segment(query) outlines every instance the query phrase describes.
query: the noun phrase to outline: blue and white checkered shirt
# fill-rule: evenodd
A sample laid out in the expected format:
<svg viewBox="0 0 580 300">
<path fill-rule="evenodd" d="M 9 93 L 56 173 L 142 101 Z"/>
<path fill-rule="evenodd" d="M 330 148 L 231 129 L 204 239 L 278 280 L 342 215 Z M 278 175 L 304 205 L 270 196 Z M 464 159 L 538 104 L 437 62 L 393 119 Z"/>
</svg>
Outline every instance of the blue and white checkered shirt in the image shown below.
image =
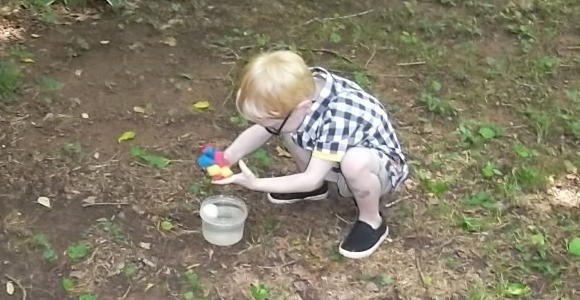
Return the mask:
<svg viewBox="0 0 580 300">
<path fill-rule="evenodd" d="M 409 176 L 409 168 L 394 129 L 382 104 L 374 97 L 362 89 L 359 85 L 352 81 L 331 73 L 320 67 L 311 68 L 314 77 L 322 79 L 325 83 L 318 96 L 312 104 L 310 112 L 305 118 L 296 133 L 292 135 L 294 142 L 302 148 L 312 151 L 313 157 L 339 162 L 350 147 L 364 147 L 378 150 L 379 155 L 391 158 L 386 166 L 392 186 L 395 190 Z"/>
</svg>

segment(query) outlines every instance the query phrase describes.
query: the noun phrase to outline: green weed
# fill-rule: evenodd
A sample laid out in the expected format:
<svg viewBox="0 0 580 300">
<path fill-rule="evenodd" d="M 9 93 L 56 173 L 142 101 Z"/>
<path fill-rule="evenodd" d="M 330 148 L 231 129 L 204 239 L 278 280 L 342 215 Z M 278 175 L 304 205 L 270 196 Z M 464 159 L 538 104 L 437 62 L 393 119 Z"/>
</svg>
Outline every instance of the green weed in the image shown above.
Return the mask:
<svg viewBox="0 0 580 300">
<path fill-rule="evenodd" d="M 11 98 L 17 90 L 21 83 L 22 77 L 20 69 L 12 63 L 0 63 L 0 101 L 7 101 L 11 99 Z"/>
<path fill-rule="evenodd" d="M 79 260 L 83 258 L 88 254 L 92 247 L 90 243 L 86 242 L 83 241 L 69 246 L 68 247 L 66 251 L 68 257 L 74 260 Z"/>
<path fill-rule="evenodd" d="M 492 178 L 496 176 L 502 176 L 503 174 L 498 168 L 498 167 L 495 163 L 491 161 L 487 161 L 481 170 L 482 175 L 486 178 Z"/>
<path fill-rule="evenodd" d="M 537 167 L 522 165 L 513 169 L 512 173 L 518 185 L 522 190 L 527 191 L 535 191 L 545 187 L 547 183 L 547 177 L 543 170 Z"/>
<path fill-rule="evenodd" d="M 49 241 L 47 236 L 44 234 L 37 234 L 33 236 L 32 237 L 32 245 L 37 248 L 39 248 L 42 252 L 42 257 L 46 260 L 50 261 L 54 261 L 58 259 L 58 255 Z"/>
<path fill-rule="evenodd" d="M 525 112 L 525 116 L 526 115 L 530 124 L 534 129 L 536 133 L 538 143 L 544 141 L 551 132 L 553 123 L 553 117 L 549 115 L 544 112 L 531 107 L 528 107 Z"/>
<path fill-rule="evenodd" d="M 70 292 L 74 290 L 76 285 L 75 281 L 72 278 L 68 277 L 63 277 L 61 280 L 61 285 L 63 289 L 67 292 Z"/>
<path fill-rule="evenodd" d="M 254 300 L 265 300 L 269 298 L 270 297 L 271 289 L 267 284 L 257 283 L 259 284 L 251 284 L 250 289 L 251 294 Z"/>
<path fill-rule="evenodd" d="M 82 293 L 81 295 L 80 293 L 78 300 L 97 300 L 97 296 L 95 294 L 91 293 Z"/>
<path fill-rule="evenodd" d="M 62 83 L 50 77 L 46 76 L 41 76 L 43 77 L 38 78 L 37 83 L 43 88 L 49 91 L 56 91 L 62 89 L 63 85 Z"/>
</svg>

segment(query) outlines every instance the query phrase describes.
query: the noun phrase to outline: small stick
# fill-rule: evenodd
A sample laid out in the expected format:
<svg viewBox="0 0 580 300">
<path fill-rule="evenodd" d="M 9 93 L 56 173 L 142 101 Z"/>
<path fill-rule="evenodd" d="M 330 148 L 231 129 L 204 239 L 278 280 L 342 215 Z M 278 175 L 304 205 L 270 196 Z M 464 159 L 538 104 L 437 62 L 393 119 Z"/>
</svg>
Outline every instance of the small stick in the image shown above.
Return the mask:
<svg viewBox="0 0 580 300">
<path fill-rule="evenodd" d="M 307 25 L 313 22 L 318 21 L 320 22 L 332 20 L 343 19 L 351 18 L 365 15 L 370 13 L 374 11 L 374 9 L 370 9 L 365 11 L 353 14 L 343 16 L 333 17 L 321 18 L 323 19 L 318 18 L 314 18 L 304 23 L 304 25 Z"/>
<path fill-rule="evenodd" d="M 347 57 L 344 56 L 335 51 L 329 49 L 321 48 L 312 49 L 306 48 L 297 48 L 302 51 L 306 51 L 319 52 L 333 55 L 346 61 L 350 63 L 353 63 L 353 61 Z"/>
<path fill-rule="evenodd" d="M 416 62 L 400 63 L 395 64 L 398 66 L 409 66 L 422 65 L 426 63 L 425 61 L 418 61 Z"/>
<path fill-rule="evenodd" d="M 340 220 L 347 224 L 351 224 L 354 222 L 351 222 L 341 217 L 339 214 L 335 213 L 335 216 Z"/>
<path fill-rule="evenodd" d="M 570 47 L 565 47 L 561 49 L 570 50 L 580 50 L 580 46 L 568 46 Z"/>
<path fill-rule="evenodd" d="M 386 206 L 383 207 L 387 208 L 391 207 L 395 205 L 404 200 L 406 200 L 405 198 L 401 198 L 399 199 L 398 199 L 394 201 L 390 202 L 384 205 Z"/>
<path fill-rule="evenodd" d="M 368 68 L 368 66 L 375 56 L 376 54 L 376 48 L 377 47 L 373 46 L 373 51 L 371 55 L 368 60 L 367 60 L 365 64 L 365 68 Z"/>
<path fill-rule="evenodd" d="M 391 207 L 397 204 L 402 201 L 407 200 L 413 197 L 412 195 L 407 195 L 409 196 L 402 197 L 396 200 L 385 204 L 385 208 Z"/>
<path fill-rule="evenodd" d="M 19 280 L 17 280 L 14 278 L 6 274 L 5 273 L 5 277 L 15 283 L 20 289 L 22 293 L 22 300 L 26 300 L 27 298 L 27 294 L 26 290 L 22 285 Z"/>
<path fill-rule="evenodd" d="M 86 203 L 81 206 L 85 207 L 100 206 L 117 205 L 128 205 L 130 204 L 125 202 L 113 203 L 106 202 L 102 203 Z"/>
<path fill-rule="evenodd" d="M 131 290 L 132 286 L 130 284 L 127 289 L 121 298 L 121 300 L 126 298 L 129 293 Z"/>
</svg>

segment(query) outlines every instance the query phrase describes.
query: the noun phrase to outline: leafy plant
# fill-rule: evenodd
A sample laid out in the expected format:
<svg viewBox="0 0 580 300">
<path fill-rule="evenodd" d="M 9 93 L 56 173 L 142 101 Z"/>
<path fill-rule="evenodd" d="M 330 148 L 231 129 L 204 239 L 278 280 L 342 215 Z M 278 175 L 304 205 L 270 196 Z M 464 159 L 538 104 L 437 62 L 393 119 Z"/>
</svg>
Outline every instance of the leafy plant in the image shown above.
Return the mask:
<svg viewBox="0 0 580 300">
<path fill-rule="evenodd" d="M 495 176 L 499 176 L 503 175 L 501 171 L 500 171 L 495 163 L 491 161 L 487 161 L 481 171 L 483 176 L 486 178 L 491 178 Z"/>
<path fill-rule="evenodd" d="M 73 158 L 77 158 L 81 156 L 82 152 L 82 147 L 80 143 L 78 142 L 71 142 L 63 145 L 63 151 L 65 154 L 66 155 Z"/>
<path fill-rule="evenodd" d="M 63 289 L 67 292 L 70 292 L 74 290 L 76 284 L 75 283 L 73 279 L 69 277 L 63 277 L 61 280 L 61 285 Z"/>
<path fill-rule="evenodd" d="M 444 181 L 427 179 L 423 179 L 422 181 L 421 179 L 421 188 L 426 192 L 431 193 L 435 195 L 440 195 L 446 192 L 449 188 L 448 183 Z"/>
<path fill-rule="evenodd" d="M 432 81 L 429 92 L 423 92 L 420 97 L 420 102 L 424 103 L 429 111 L 441 115 L 451 115 L 455 113 L 454 107 L 447 101 L 440 98 L 440 97 L 434 94 L 438 93 L 441 89 L 441 84 L 437 81 Z"/>
<path fill-rule="evenodd" d="M 535 157 L 539 155 L 539 153 L 537 150 L 531 149 L 518 142 L 515 142 L 512 146 L 512 148 L 517 155 L 522 158 L 528 158 Z"/>
<path fill-rule="evenodd" d="M 544 112 L 538 110 L 534 108 L 528 107 L 525 112 L 526 116 L 527 116 L 530 123 L 532 125 L 536 132 L 538 143 L 545 139 L 549 134 L 551 130 L 553 122 L 553 118 Z"/>
<path fill-rule="evenodd" d="M 547 181 L 547 177 L 541 169 L 534 167 L 522 165 L 522 166 L 517 167 L 512 171 L 513 175 L 516 180 L 517 184 L 522 188 L 526 190 L 536 190 L 542 188 L 546 185 Z"/>
<path fill-rule="evenodd" d="M 475 135 L 471 129 L 465 124 L 460 124 L 458 130 L 458 131 L 460 135 L 460 142 L 463 146 L 464 147 L 470 147 L 476 144 L 477 140 L 476 136 Z"/>
<path fill-rule="evenodd" d="M 42 251 L 42 257 L 48 261 L 52 261 L 57 260 L 58 256 L 56 252 L 53 248 L 46 235 L 44 234 L 37 234 L 32 237 L 32 242 L 34 246 L 40 248 Z"/>
<path fill-rule="evenodd" d="M 539 71 L 545 74 L 554 74 L 559 66 L 561 60 L 557 57 L 549 56 L 544 56 L 537 61 L 536 66 Z"/>
<path fill-rule="evenodd" d="M 14 93 L 20 85 L 22 77 L 20 69 L 14 65 L 10 63 L 0 63 L 0 100 L 8 100 Z"/>
<path fill-rule="evenodd" d="M 168 219 L 165 219 L 160 222 L 160 228 L 164 231 L 171 231 L 175 226 L 172 221 Z"/>
<path fill-rule="evenodd" d="M 483 140 L 489 140 L 497 137 L 502 135 L 504 130 L 500 127 L 496 125 L 492 124 L 485 124 L 480 126 L 478 131 L 479 135 L 485 139 Z"/>
<path fill-rule="evenodd" d="M 271 165 L 272 161 L 272 159 L 266 151 L 262 148 L 260 148 L 252 153 L 251 156 L 251 157 L 264 167 L 268 167 Z"/>
<path fill-rule="evenodd" d="M 464 199 L 464 203 L 469 206 L 480 206 L 487 209 L 495 209 L 499 208 L 499 206 L 497 202 L 493 199 L 491 193 L 490 193 L 486 191 L 480 191 L 474 194 L 466 195 Z"/>
<path fill-rule="evenodd" d="M 370 90 L 372 86 L 372 84 L 366 71 L 354 71 L 353 73 L 354 81 L 362 88 L 366 90 Z"/>
<path fill-rule="evenodd" d="M 140 147 L 135 146 L 130 148 L 130 155 L 134 158 L 139 160 L 145 163 L 150 166 L 160 169 L 166 168 L 171 162 L 171 160 L 161 156 L 157 155 L 150 154 L 144 149 Z"/>
<path fill-rule="evenodd" d="M 579 257 L 580 257 L 580 237 L 574 237 L 568 244 L 568 252 L 573 255 Z"/>
<path fill-rule="evenodd" d="M 270 288 L 268 285 L 264 284 L 251 284 L 250 290 L 252 297 L 256 300 L 265 300 L 269 298 L 270 296 Z"/>
<path fill-rule="evenodd" d="M 91 249 L 91 244 L 87 242 L 80 242 L 76 244 L 73 244 L 68 247 L 66 252 L 68 257 L 74 260 L 78 260 L 83 258 L 88 254 Z"/>
<path fill-rule="evenodd" d="M 97 300 L 97 296 L 95 294 L 91 293 L 81 293 L 83 294 L 79 295 L 79 300 Z"/>
<path fill-rule="evenodd" d="M 480 231 L 482 227 L 482 223 L 480 219 L 476 218 L 463 216 L 461 222 L 462 225 L 464 229 L 471 232 L 475 232 Z"/>
<path fill-rule="evenodd" d="M 131 277 L 135 275 L 137 273 L 138 269 L 135 263 L 129 263 L 125 265 L 123 269 L 123 274 L 127 277 Z"/>
</svg>

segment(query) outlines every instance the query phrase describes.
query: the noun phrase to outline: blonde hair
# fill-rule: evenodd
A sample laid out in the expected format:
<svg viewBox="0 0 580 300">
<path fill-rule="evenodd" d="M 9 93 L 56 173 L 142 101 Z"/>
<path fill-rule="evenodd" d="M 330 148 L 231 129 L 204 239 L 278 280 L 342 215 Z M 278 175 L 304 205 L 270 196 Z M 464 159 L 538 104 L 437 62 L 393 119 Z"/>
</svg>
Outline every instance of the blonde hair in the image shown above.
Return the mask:
<svg viewBox="0 0 580 300">
<path fill-rule="evenodd" d="M 244 69 L 236 100 L 237 109 L 242 115 L 251 120 L 266 118 L 282 118 L 289 114 L 296 105 L 314 93 L 314 80 L 308 67 L 300 56 L 290 51 L 276 51 L 260 54 L 251 60 Z"/>
</svg>

